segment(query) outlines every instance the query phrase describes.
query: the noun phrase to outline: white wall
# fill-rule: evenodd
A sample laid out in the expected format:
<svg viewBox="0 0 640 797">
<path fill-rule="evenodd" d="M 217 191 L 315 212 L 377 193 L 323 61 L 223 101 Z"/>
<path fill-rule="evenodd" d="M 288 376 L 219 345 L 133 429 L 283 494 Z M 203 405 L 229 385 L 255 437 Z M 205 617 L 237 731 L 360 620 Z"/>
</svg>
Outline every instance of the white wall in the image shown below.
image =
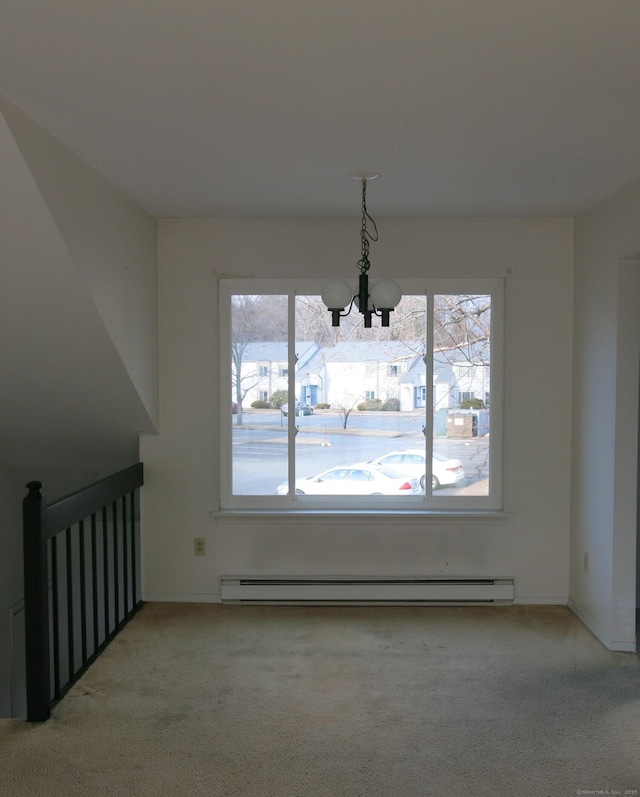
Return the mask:
<svg viewBox="0 0 640 797">
<path fill-rule="evenodd" d="M 575 221 L 575 328 L 573 435 L 572 558 L 570 604 L 602 641 L 614 649 L 635 650 L 635 592 L 638 396 L 640 325 L 638 307 L 640 296 L 640 267 L 635 257 L 640 250 L 640 180 Z"/>
<path fill-rule="evenodd" d="M 385 520 L 296 518 L 286 521 L 259 518 L 213 519 L 211 512 L 217 505 L 217 275 L 239 277 L 348 277 L 356 273 L 359 228 L 356 219 L 294 220 L 167 220 L 159 224 L 160 435 L 141 439 L 141 453 L 147 471 L 143 501 L 143 576 L 145 599 L 219 600 L 219 577 L 231 574 L 431 574 L 515 576 L 518 601 L 567 603 L 569 588 L 569 566 L 573 225 L 570 219 L 379 220 L 380 242 L 371 249 L 372 268 L 376 276 L 506 276 L 505 508 L 509 514 L 506 520 L 457 522 L 396 519 L 392 530 Z M 193 536 L 207 538 L 207 557 L 193 557 Z"/>
<path fill-rule="evenodd" d="M 153 424 L 157 419 L 157 283 L 156 220 L 106 181 L 9 101 L 0 96 L 0 112 L 6 121 L 76 268 L 76 276 L 88 292 Z"/>
</svg>

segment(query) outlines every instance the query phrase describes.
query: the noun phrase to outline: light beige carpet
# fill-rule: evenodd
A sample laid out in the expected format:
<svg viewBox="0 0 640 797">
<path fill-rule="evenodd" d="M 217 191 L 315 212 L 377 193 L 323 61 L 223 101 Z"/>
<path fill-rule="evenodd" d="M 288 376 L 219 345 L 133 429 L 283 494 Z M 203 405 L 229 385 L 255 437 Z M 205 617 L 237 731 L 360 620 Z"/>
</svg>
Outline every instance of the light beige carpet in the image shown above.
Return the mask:
<svg viewBox="0 0 640 797">
<path fill-rule="evenodd" d="M 34 726 L 10 719 L 0 723 L 0 796 L 29 795 L 199 795 L 233 797 L 351 797 L 416 797 L 420 795 L 516 795 L 637 794 L 640 787 L 640 661 L 634 654 L 608 653 L 567 609 L 558 607 L 318 608 L 148 604 L 56 709 L 50 722 Z"/>
</svg>

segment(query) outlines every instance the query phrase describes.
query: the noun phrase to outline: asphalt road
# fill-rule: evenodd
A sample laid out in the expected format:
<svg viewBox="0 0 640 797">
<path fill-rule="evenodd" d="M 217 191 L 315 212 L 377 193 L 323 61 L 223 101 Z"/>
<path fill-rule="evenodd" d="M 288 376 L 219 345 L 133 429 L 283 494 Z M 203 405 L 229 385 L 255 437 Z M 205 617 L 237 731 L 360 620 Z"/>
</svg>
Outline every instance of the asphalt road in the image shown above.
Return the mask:
<svg viewBox="0 0 640 797">
<path fill-rule="evenodd" d="M 299 431 L 296 437 L 296 466 L 298 478 L 318 473 L 332 466 L 370 460 L 392 451 L 424 447 L 423 429 L 424 413 L 359 413 L 353 412 L 345 432 L 337 413 L 325 413 L 293 418 Z M 287 419 L 272 411 L 244 412 L 242 426 L 233 428 L 233 478 L 235 494 L 274 495 L 278 485 L 287 480 Z M 467 492 L 475 488 L 479 491 L 488 476 L 488 438 L 455 438 L 437 437 L 434 441 L 434 450 L 446 456 L 461 459 L 465 473 L 465 480 L 452 488 L 441 488 L 437 495 L 454 495 L 463 489 Z"/>
</svg>

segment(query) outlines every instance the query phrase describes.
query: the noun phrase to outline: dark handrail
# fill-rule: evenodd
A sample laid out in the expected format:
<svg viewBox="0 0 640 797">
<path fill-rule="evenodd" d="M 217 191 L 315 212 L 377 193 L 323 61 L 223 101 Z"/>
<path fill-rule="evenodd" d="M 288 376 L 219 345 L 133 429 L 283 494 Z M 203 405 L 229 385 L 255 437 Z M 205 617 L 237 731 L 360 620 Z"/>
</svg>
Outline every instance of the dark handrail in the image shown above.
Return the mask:
<svg viewBox="0 0 640 797">
<path fill-rule="evenodd" d="M 47 506 L 47 534 L 49 538 L 71 526 L 124 495 L 132 492 L 143 484 L 143 463 L 138 463 L 68 495 Z"/>
<path fill-rule="evenodd" d="M 28 493 L 23 502 L 23 524 L 27 705 L 27 720 L 40 721 L 48 719 L 53 702 L 50 696 L 51 665 L 50 656 L 50 615 L 49 600 L 50 578 L 56 578 L 56 573 L 49 574 L 49 545 L 55 546 L 57 534 L 66 530 L 67 546 L 71 543 L 71 526 L 80 524 L 80 546 L 84 552 L 84 519 L 91 516 L 92 542 L 95 546 L 96 514 L 103 510 L 105 593 L 105 612 L 108 619 L 108 602 L 109 588 L 107 577 L 106 507 L 113 506 L 113 546 L 117 552 L 117 528 L 116 501 L 123 500 L 123 531 L 126 538 L 126 497 L 130 495 L 133 515 L 133 493 L 143 485 L 143 464 L 139 463 L 73 493 L 47 506 L 42 490 L 42 482 L 34 481 L 27 483 Z M 82 629 L 83 649 L 82 654 L 83 666 L 70 678 L 66 688 L 82 673 L 118 630 L 136 611 L 135 584 L 132 583 L 132 610 L 127 614 L 126 604 L 124 620 L 119 623 L 117 598 L 114 631 L 110 631 L 105 620 L 105 640 L 94 651 L 90 658 L 86 652 L 86 627 Z M 67 607 L 70 616 L 72 601 L 70 597 L 73 588 L 70 582 L 71 554 L 67 547 Z M 85 563 L 82 555 L 81 582 L 82 615 L 86 618 L 86 576 L 83 569 Z M 69 643 L 69 669 L 73 668 L 73 624 L 68 627 Z M 92 550 L 92 586 L 95 604 L 96 582 L 95 547 Z M 116 554 L 113 563 L 114 576 L 117 590 L 118 563 Z M 134 530 L 132 518 L 131 545 L 135 548 Z M 57 648 L 57 627 L 54 626 L 54 649 Z M 56 547 L 52 551 L 52 561 L 56 561 Z M 93 616 L 98 616 L 96 603 Z M 54 592 L 54 607 L 58 593 Z M 98 632 L 94 626 L 94 639 Z M 124 567 L 128 565 L 126 555 Z"/>
</svg>

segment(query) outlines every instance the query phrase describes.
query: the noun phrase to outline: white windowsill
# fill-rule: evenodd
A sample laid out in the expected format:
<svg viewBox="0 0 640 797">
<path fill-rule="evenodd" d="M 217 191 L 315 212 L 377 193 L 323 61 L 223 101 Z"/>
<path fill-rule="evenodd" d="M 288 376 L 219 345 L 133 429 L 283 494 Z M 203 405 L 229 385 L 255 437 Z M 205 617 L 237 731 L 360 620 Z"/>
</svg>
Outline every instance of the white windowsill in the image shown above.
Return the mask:
<svg viewBox="0 0 640 797">
<path fill-rule="evenodd" d="M 261 523 L 275 521 L 279 523 L 298 522 L 303 518 L 307 523 L 322 522 L 331 519 L 356 523 L 377 524 L 388 524 L 390 520 L 399 525 L 413 525 L 417 522 L 429 524 L 437 524 L 453 522 L 457 524 L 503 523 L 511 517 L 511 513 L 500 510 L 404 510 L 400 512 L 393 510 L 347 510 L 343 509 L 331 510 L 314 509 L 266 510 L 227 509 L 211 511 L 211 516 L 215 523 L 222 522 Z"/>
</svg>

